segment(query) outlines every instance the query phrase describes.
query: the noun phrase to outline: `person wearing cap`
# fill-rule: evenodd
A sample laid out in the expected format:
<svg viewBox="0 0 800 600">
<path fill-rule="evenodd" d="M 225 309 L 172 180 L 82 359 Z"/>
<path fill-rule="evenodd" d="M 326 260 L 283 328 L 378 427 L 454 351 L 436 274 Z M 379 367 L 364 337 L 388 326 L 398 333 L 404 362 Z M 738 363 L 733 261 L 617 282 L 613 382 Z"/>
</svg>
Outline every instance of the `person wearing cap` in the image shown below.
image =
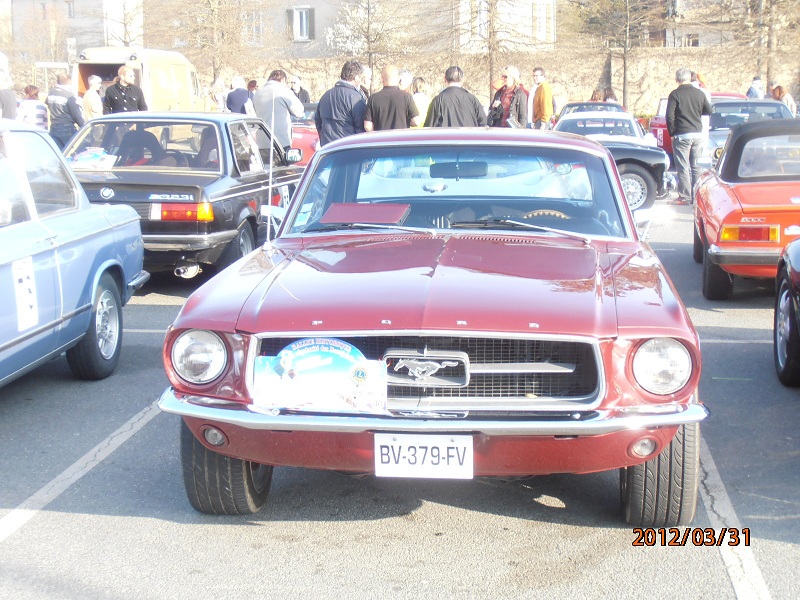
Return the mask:
<svg viewBox="0 0 800 600">
<path fill-rule="evenodd" d="M 104 109 L 100 91 L 102 80 L 100 76 L 92 75 L 87 79 L 88 88 L 84 94 L 82 103 L 85 121 L 88 121 L 103 115 Z"/>
<path fill-rule="evenodd" d="M 516 67 L 508 66 L 503 71 L 501 77 L 504 84 L 496 93 L 490 106 L 487 122 L 490 127 L 524 127 L 527 123 L 527 95 L 519 84 L 520 74 Z"/>
</svg>

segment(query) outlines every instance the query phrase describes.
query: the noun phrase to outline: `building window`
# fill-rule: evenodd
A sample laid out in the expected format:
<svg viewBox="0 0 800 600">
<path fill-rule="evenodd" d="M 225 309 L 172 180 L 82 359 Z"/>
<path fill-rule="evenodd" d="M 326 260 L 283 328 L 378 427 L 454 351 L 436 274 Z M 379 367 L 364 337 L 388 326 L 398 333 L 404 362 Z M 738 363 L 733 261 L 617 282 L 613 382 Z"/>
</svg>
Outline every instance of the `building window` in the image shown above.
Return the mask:
<svg viewBox="0 0 800 600">
<path fill-rule="evenodd" d="M 67 17 L 71 19 L 75 18 L 75 5 L 74 1 L 67 1 L 65 2 L 66 6 Z"/>
<path fill-rule="evenodd" d="M 264 16 L 262 10 L 253 10 L 247 12 L 244 21 L 244 39 L 251 45 L 258 46 L 262 46 L 265 33 L 264 20 Z"/>
<path fill-rule="evenodd" d="M 314 9 L 307 7 L 298 7 L 287 10 L 288 25 L 292 41 L 309 41 L 314 39 Z"/>
</svg>

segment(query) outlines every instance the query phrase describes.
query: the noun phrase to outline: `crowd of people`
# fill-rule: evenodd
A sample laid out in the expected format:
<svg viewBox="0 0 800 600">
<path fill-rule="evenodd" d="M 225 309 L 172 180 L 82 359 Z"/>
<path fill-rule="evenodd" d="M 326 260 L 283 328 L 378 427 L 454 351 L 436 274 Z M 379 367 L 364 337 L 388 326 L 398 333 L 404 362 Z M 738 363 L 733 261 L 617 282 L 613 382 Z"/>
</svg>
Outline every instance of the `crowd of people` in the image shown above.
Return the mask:
<svg viewBox="0 0 800 600">
<path fill-rule="evenodd" d="M 456 64 L 445 70 L 441 90 L 431 97 L 425 78 L 414 77 L 409 70 L 388 64 L 381 71 L 382 89 L 370 94 L 372 73 L 366 65 L 351 59 L 343 65 L 339 81 L 321 96 L 315 116 L 321 146 L 353 133 L 412 127 L 451 127 L 480 126 L 549 129 L 557 108 L 553 92 L 542 67 L 535 67 L 530 73 L 533 85 L 526 89 L 519 68 L 506 66 L 487 110 L 464 86 L 465 74 Z M 43 103 L 37 86 L 25 86 L 23 99 L 17 101 L 6 73 L 0 73 L 0 108 L 3 118 L 15 118 L 49 131 L 61 148 L 84 122 L 108 113 L 148 110 L 141 88 L 135 85 L 135 71 L 123 65 L 114 82 L 103 91 L 100 76 L 90 75 L 82 100 L 74 95 L 69 75 L 61 73 Z M 229 87 L 220 78 L 209 87 L 205 97 L 204 110 L 256 115 L 269 124 L 283 147 L 291 147 L 291 117 L 301 117 L 312 98 L 299 77 L 277 68 L 270 73 L 265 84 L 259 88 L 258 80 L 234 76 Z M 708 101 L 709 94 L 701 75 L 688 70 L 689 81 L 680 80 L 668 106 L 668 129 L 679 144 L 674 158 L 679 176 L 679 200 L 687 201 L 686 190 L 691 188 L 698 142 L 689 143 L 696 131 L 683 131 L 689 121 L 694 129 L 695 106 L 685 115 L 686 105 L 678 100 L 689 93 L 680 89 L 685 83 L 701 90 Z M 796 117 L 798 106 L 786 87 L 770 81 L 765 90 L 760 77 L 755 76 L 746 95 L 750 98 L 770 98 L 784 103 Z M 613 88 L 595 89 L 589 101 L 618 102 Z M 675 134 L 669 128 L 670 113 Z M 700 118 L 705 114 L 706 107 L 701 107 Z"/>
</svg>

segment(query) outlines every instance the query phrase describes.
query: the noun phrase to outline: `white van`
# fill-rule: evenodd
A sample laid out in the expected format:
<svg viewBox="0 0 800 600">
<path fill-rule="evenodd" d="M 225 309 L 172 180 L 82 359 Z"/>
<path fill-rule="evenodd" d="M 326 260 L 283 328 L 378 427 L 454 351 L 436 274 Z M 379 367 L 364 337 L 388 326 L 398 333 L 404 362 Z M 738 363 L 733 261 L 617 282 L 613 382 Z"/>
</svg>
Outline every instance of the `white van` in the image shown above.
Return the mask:
<svg viewBox="0 0 800 600">
<path fill-rule="evenodd" d="M 103 89 L 114 84 L 119 68 L 125 65 L 133 68 L 136 76 L 136 83 L 142 90 L 149 110 L 158 111 L 202 111 L 203 100 L 195 68 L 189 60 L 179 52 L 131 47 L 95 47 L 83 50 L 72 68 L 72 79 L 73 91 L 80 96 L 87 90 L 89 76 L 94 75 L 101 76 Z"/>
</svg>

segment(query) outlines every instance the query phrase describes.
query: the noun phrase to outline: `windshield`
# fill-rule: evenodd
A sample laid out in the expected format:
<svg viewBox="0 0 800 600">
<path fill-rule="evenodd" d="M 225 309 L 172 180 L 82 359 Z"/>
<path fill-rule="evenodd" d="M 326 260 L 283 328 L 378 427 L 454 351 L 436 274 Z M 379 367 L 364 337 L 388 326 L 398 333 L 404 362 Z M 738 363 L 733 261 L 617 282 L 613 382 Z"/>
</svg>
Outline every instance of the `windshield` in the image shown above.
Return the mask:
<svg viewBox="0 0 800 600">
<path fill-rule="evenodd" d="M 636 136 L 637 132 L 631 120 L 622 118 L 593 118 L 581 118 L 560 120 L 554 128 L 558 131 L 584 135 Z"/>
<path fill-rule="evenodd" d="M 285 232 L 291 234 L 351 228 L 416 228 L 433 230 L 482 229 L 535 232 L 548 228 L 589 236 L 598 235 L 621 236 L 625 233 L 617 196 L 614 192 L 604 162 L 598 157 L 579 150 L 547 147 L 450 147 L 436 146 L 388 147 L 343 150 L 323 156 L 298 198 L 293 202 Z"/>
<path fill-rule="evenodd" d="M 65 153 L 68 162 L 75 171 L 116 169 L 121 168 L 139 168 L 165 170 L 188 170 L 219 171 L 219 142 L 216 126 L 209 124 L 150 122 L 130 122 L 104 122 L 90 123 L 69 146 Z"/>
<path fill-rule="evenodd" d="M 742 102 L 732 103 L 715 103 L 712 107 L 712 113 L 709 120 L 710 131 L 728 130 L 735 126 L 743 123 L 761 121 L 761 120 L 791 118 L 791 114 L 786 106 L 777 102 L 760 103 Z"/>
</svg>

